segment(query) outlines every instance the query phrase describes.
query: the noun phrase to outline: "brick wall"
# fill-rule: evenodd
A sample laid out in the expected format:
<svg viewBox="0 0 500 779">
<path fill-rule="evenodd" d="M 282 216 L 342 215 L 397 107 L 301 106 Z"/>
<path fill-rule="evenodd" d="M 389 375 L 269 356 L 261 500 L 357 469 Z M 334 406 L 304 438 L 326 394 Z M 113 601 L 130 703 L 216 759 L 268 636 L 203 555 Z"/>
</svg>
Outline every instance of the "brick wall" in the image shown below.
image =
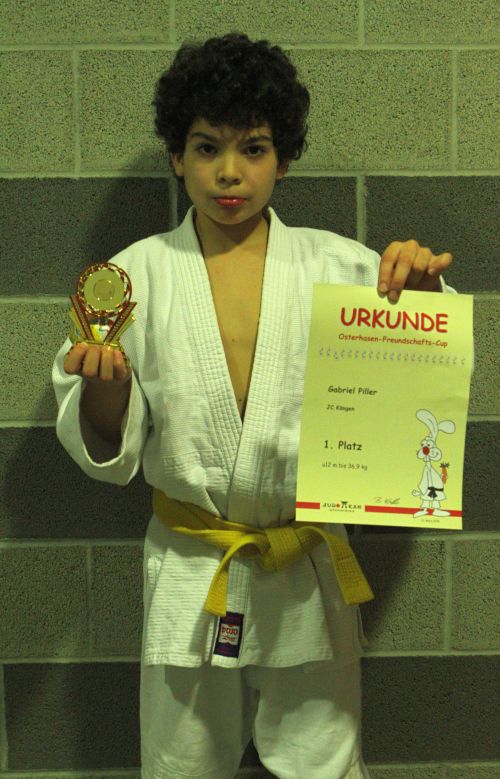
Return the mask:
<svg viewBox="0 0 500 779">
<path fill-rule="evenodd" d="M 381 251 L 392 240 L 414 237 L 437 252 L 452 250 L 456 261 L 446 280 L 460 291 L 475 294 L 476 359 L 467 436 L 463 532 L 396 532 L 371 527 L 356 532 L 356 545 L 378 599 L 363 608 L 370 647 L 363 662 L 365 755 L 375 779 L 492 779 L 500 774 L 494 695 L 498 661 L 498 500 L 495 422 L 499 415 L 498 370 L 498 116 L 494 115 L 498 66 L 498 4 L 491 0 L 471 2 L 391 0 L 232 1 L 192 0 L 104 3 L 91 0 L 44 2 L 3 0 L 0 34 L 0 82 L 3 88 L 0 151 L 0 387 L 0 467 L 3 476 L 0 509 L 0 777 L 138 777 L 138 664 L 141 622 L 141 546 L 149 514 L 149 491 L 138 476 L 126 490 L 91 481 L 73 464 L 54 438 L 56 408 L 50 383 L 51 360 L 67 332 L 67 296 L 79 271 L 92 261 L 107 259 L 136 239 L 175 227 L 186 210 L 185 198 L 168 174 L 164 151 L 153 133 L 151 102 L 155 80 L 182 41 L 238 29 L 285 46 L 311 91 L 310 148 L 276 191 L 272 204 L 286 223 L 335 230 Z M 250 747 L 240 775 L 258 776 L 258 759 Z"/>
</svg>

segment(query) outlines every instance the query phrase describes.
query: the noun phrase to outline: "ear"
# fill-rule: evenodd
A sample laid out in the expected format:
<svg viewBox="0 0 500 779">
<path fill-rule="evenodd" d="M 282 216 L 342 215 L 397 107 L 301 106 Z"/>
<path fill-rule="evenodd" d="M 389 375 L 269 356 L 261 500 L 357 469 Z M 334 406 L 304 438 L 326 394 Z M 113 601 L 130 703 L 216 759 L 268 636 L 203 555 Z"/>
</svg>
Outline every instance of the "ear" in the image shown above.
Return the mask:
<svg viewBox="0 0 500 779">
<path fill-rule="evenodd" d="M 290 162 L 289 160 L 285 160 L 279 164 L 277 169 L 276 176 L 276 180 L 281 180 L 285 175 L 288 169 Z"/>
<path fill-rule="evenodd" d="M 453 421 L 449 420 L 442 420 L 438 425 L 438 429 L 441 431 L 448 433 L 454 433 L 455 431 L 455 424 Z"/>
<path fill-rule="evenodd" d="M 171 163 L 176 175 L 182 178 L 184 174 L 184 170 L 183 153 L 170 153 L 170 157 Z"/>
<path fill-rule="evenodd" d="M 425 409 L 419 409 L 416 413 L 417 419 L 425 424 L 429 429 L 430 435 L 435 442 L 438 431 L 438 428 L 436 420 L 433 414 L 429 411 Z"/>
</svg>

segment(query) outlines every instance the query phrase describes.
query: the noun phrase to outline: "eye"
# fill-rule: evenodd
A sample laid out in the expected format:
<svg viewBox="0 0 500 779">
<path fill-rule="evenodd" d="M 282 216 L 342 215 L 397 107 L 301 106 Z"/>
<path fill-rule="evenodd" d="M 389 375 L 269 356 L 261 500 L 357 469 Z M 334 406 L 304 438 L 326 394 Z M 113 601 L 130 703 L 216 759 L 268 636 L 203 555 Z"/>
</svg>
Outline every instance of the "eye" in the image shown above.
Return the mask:
<svg viewBox="0 0 500 779">
<path fill-rule="evenodd" d="M 209 143 L 203 143 L 196 147 L 196 150 L 202 154 L 203 155 L 207 156 L 211 156 L 216 150 L 215 146 Z"/>
<path fill-rule="evenodd" d="M 266 152 L 266 148 L 262 146 L 258 145 L 251 145 L 246 148 L 246 153 L 247 151 L 248 156 L 255 157 L 259 156 L 265 153 Z"/>
</svg>

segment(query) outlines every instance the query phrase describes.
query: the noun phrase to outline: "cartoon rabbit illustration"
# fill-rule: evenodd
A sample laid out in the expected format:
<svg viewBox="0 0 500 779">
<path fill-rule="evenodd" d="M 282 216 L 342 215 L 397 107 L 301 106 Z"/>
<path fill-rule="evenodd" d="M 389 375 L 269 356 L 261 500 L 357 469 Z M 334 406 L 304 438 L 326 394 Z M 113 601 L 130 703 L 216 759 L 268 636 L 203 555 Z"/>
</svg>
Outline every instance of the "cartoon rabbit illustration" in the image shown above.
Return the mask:
<svg viewBox="0 0 500 779">
<path fill-rule="evenodd" d="M 425 462 L 423 473 L 418 488 L 412 491 L 413 496 L 422 498 L 421 507 L 413 516 L 418 517 L 428 513 L 428 509 L 432 509 L 431 514 L 440 517 L 449 516 L 450 512 L 440 508 L 440 504 L 446 497 L 444 490 L 444 482 L 442 476 L 432 467 L 431 461 L 439 460 L 442 454 L 436 443 L 438 432 L 453 433 L 455 429 L 455 423 L 450 420 L 444 420 L 438 423 L 433 414 L 429 410 L 421 409 L 416 412 L 416 416 L 429 430 L 429 434 L 421 441 L 420 448 L 417 452 L 417 457 Z"/>
</svg>

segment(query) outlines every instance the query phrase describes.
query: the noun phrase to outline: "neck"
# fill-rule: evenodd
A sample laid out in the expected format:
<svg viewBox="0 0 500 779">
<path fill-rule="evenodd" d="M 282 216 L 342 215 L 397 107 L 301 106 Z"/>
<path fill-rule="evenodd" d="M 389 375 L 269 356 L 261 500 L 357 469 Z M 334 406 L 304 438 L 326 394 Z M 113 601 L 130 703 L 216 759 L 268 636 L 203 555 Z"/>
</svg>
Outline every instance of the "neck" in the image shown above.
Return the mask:
<svg viewBox="0 0 500 779">
<path fill-rule="evenodd" d="M 228 254 L 236 251 L 241 252 L 253 251 L 257 248 L 266 246 L 269 229 L 269 217 L 263 212 L 241 224 L 231 225 L 224 225 L 212 220 L 204 214 L 194 211 L 194 226 L 205 258 L 215 255 Z"/>
</svg>

